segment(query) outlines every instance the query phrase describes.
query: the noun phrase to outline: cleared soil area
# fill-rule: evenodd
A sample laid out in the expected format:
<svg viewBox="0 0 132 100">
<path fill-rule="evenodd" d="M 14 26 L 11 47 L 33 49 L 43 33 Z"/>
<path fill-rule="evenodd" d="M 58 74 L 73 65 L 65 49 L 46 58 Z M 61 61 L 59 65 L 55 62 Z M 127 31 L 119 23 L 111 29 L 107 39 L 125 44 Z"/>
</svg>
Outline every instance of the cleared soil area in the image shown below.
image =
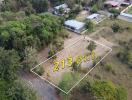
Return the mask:
<svg viewBox="0 0 132 100">
<path fill-rule="evenodd" d="M 90 15 L 88 11 L 84 10 L 82 11 L 77 15 L 76 20 L 80 21 L 84 21 L 88 15 Z"/>
<path fill-rule="evenodd" d="M 53 59 L 51 59 L 42 64 L 43 67 L 45 71 L 43 75 L 41 76 L 43 77 L 51 82 L 56 85 L 60 84 L 59 83 L 62 79 L 62 78 L 65 73 L 72 72 L 73 74 L 72 67 L 68 67 L 67 64 L 68 63 L 67 59 L 72 56 L 73 62 L 75 62 L 78 56 L 83 56 L 83 57 L 87 55 L 89 55 L 91 57 L 89 54 L 90 54 L 90 51 L 86 49 L 90 42 L 89 38 L 86 37 L 85 40 L 83 36 L 75 33 L 70 32 L 70 38 L 66 39 L 64 43 L 64 50 L 60 52 L 58 52 L 57 57 L 55 61 L 60 62 L 63 60 L 66 60 L 66 64 L 64 70 L 61 65 L 60 67 L 59 65 L 59 71 L 54 72 L 53 70 L 55 65 L 54 66 L 54 62 Z M 75 83 L 73 85 L 78 81 L 92 68 L 93 64 L 93 60 L 91 59 L 86 62 L 82 62 L 81 65 L 81 69 L 84 70 L 80 75 L 79 79 L 75 80 Z M 96 48 L 94 51 L 96 55 L 96 57 L 103 57 L 110 49 L 103 46 L 99 44 L 95 43 L 97 47 Z M 48 56 L 48 49 L 49 51 L 48 47 L 46 48 L 38 54 L 38 58 L 39 62 L 42 62 L 46 60 Z M 105 45 L 107 46 L 108 42 L 107 44 L 107 41 Z"/>
<path fill-rule="evenodd" d="M 42 65 L 44 68 L 45 72 L 43 76 L 45 78 L 51 82 L 57 85 L 58 85 L 58 84 L 61 80 L 64 73 L 71 72 L 72 72 L 72 68 L 67 66 L 68 62 L 67 58 L 68 59 L 70 57 L 72 57 L 73 61 L 71 62 L 75 62 L 78 56 L 84 56 L 90 54 L 90 53 L 91 52 L 86 49 L 89 44 L 89 42 L 86 38 L 85 40 L 81 35 L 79 38 L 80 39 L 75 40 L 71 46 L 67 47 L 56 55 L 57 57 L 53 62 L 53 59 L 51 59 L 42 64 Z M 98 44 L 96 44 L 97 46 L 95 50 L 94 49 L 96 56 L 104 56 L 104 53 L 105 55 L 108 50 L 109 52 L 109 49 L 102 46 Z M 61 65 L 59 68 L 59 71 L 54 72 L 53 69 L 54 71 L 54 61 L 61 62 L 62 60 L 66 60 L 65 61 L 66 64 L 64 69 L 63 70 Z M 82 64 L 82 68 L 87 68 L 88 71 L 92 66 L 92 58 L 90 58 L 90 60 L 86 62 L 83 62 Z M 82 76 L 84 75 L 83 73 Z M 66 42 L 68 42 L 67 40 Z"/>
</svg>

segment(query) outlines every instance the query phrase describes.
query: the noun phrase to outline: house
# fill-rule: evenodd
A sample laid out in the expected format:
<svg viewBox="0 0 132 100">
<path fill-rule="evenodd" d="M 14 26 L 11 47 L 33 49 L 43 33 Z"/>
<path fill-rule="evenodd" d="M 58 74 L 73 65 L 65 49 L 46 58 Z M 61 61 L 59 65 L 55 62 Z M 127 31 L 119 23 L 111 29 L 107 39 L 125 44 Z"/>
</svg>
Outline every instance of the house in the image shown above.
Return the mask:
<svg viewBox="0 0 132 100">
<path fill-rule="evenodd" d="M 104 20 L 106 17 L 104 15 L 96 13 L 93 14 L 88 16 L 86 19 L 90 20 L 94 22 L 96 23 L 94 24 L 97 24 Z"/>
<path fill-rule="evenodd" d="M 67 22 L 66 20 L 64 24 L 66 28 L 76 33 L 80 33 L 79 34 L 85 30 L 85 23 L 74 20 L 67 20 Z"/>
<path fill-rule="evenodd" d="M 95 13 L 87 17 L 87 19 L 92 20 L 92 19 L 96 19 L 101 15 L 99 14 Z"/>
<path fill-rule="evenodd" d="M 119 2 L 110 0 L 111 1 L 106 1 L 105 4 L 106 5 L 113 7 L 117 7 L 121 4 Z"/>
<path fill-rule="evenodd" d="M 69 7 L 68 9 L 68 5 L 64 3 L 65 4 L 62 4 L 58 6 L 54 7 L 53 13 L 57 15 L 62 16 L 67 13 L 69 13 L 70 9 Z"/>
</svg>

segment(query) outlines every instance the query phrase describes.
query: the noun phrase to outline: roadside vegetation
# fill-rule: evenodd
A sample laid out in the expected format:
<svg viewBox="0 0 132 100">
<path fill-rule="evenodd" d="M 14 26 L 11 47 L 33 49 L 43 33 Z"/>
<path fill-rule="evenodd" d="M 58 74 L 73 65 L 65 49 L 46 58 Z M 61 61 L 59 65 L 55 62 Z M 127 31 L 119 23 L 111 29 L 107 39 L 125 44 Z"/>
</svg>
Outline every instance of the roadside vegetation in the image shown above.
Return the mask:
<svg viewBox="0 0 132 100">
<path fill-rule="evenodd" d="M 72 89 L 74 90 L 70 93 L 72 94 L 68 96 L 63 94 L 64 98 L 64 100 L 74 100 L 83 98 L 83 100 L 87 100 L 88 97 L 89 99 L 90 100 L 100 100 L 98 99 L 105 100 L 127 100 L 127 93 L 125 89 L 121 86 L 118 86 L 113 83 L 108 81 L 104 81 L 94 80 L 87 78 L 86 78 L 79 84 L 80 85 L 76 87 L 78 88 Z"/>
<path fill-rule="evenodd" d="M 19 73 L 18 73 L 20 69 L 22 66 L 21 61 L 20 63 L 20 58 L 15 50 L 5 50 L 5 49 L 0 47 L 0 100 L 15 100 L 13 99 L 19 100 L 17 99 L 22 100 L 27 100 L 31 99 L 32 100 L 36 100 L 37 98 L 36 94 L 35 93 L 32 89 L 29 89 L 27 85 L 22 81 L 21 81 L 19 77 L 18 78 Z"/>
</svg>

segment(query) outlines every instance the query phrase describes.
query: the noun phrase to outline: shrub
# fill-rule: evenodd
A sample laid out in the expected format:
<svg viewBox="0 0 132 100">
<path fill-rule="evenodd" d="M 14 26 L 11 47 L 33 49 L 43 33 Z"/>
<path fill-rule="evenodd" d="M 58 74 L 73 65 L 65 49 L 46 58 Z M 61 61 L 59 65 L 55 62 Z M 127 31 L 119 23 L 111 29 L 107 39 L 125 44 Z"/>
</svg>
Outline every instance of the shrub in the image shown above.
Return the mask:
<svg viewBox="0 0 132 100">
<path fill-rule="evenodd" d="M 92 8 L 90 12 L 93 13 L 95 13 L 99 10 L 96 4 L 92 7 Z"/>
<path fill-rule="evenodd" d="M 79 88 L 80 91 L 81 89 L 81 92 L 86 94 L 90 93 L 93 98 L 95 97 L 97 98 L 93 100 L 127 100 L 127 93 L 125 89 L 121 87 L 117 86 L 111 82 L 103 81 L 99 81 L 95 80 L 93 81 L 85 80 L 81 85 Z"/>
<path fill-rule="evenodd" d="M 42 74 L 43 76 L 44 70 L 42 66 L 38 66 L 38 67 L 33 70 L 37 73 L 37 74 L 41 76 Z"/>
<path fill-rule="evenodd" d="M 53 48 L 58 51 L 62 50 L 64 47 L 64 42 L 63 38 L 59 37 L 58 38 L 54 40 L 53 44 Z"/>
<path fill-rule="evenodd" d="M 87 49 L 91 51 L 92 52 L 96 47 L 96 45 L 93 41 L 91 42 L 90 43 L 87 47 Z"/>
<path fill-rule="evenodd" d="M 109 12 L 115 14 L 119 15 L 120 13 L 120 11 L 116 9 L 110 9 Z"/>
<path fill-rule="evenodd" d="M 94 26 L 93 21 L 92 23 L 89 19 L 87 22 L 86 20 L 86 26 L 85 24 L 86 28 L 87 29 L 89 30 L 87 31 L 91 31 L 89 32 L 93 31 Z"/>
<path fill-rule="evenodd" d="M 120 11 L 116 9 L 111 9 L 108 11 L 114 15 L 111 15 L 112 20 L 113 19 L 117 18 L 120 13 Z"/>
<path fill-rule="evenodd" d="M 117 100 L 127 100 L 127 91 L 122 87 L 118 87 L 117 90 Z"/>
<path fill-rule="evenodd" d="M 108 71 L 112 71 L 113 69 L 112 64 L 106 64 L 106 68 L 104 68 Z"/>
<path fill-rule="evenodd" d="M 60 8 L 59 11 L 60 14 L 64 14 L 64 9 L 62 8 Z"/>
<path fill-rule="evenodd" d="M 48 58 L 53 57 L 51 56 L 55 55 L 56 51 L 54 49 L 50 49 L 50 51 L 48 53 Z M 55 59 L 57 57 L 55 56 L 52 58 Z"/>
<path fill-rule="evenodd" d="M 59 87 L 65 91 L 67 91 L 74 85 L 77 80 L 78 82 L 78 80 L 80 77 L 80 75 L 76 73 L 65 73 L 63 77 L 61 82 L 59 83 Z"/>
<path fill-rule="evenodd" d="M 126 50 L 119 52 L 117 55 L 117 56 L 123 63 L 128 64 L 132 69 L 132 54 L 131 50 Z"/>
<path fill-rule="evenodd" d="M 72 66 L 72 70 L 75 71 L 79 71 L 81 69 L 81 65 L 79 64 L 76 63 L 78 62 L 73 62 Z"/>
<path fill-rule="evenodd" d="M 59 35 L 63 38 L 68 38 L 69 37 L 69 33 L 67 31 L 63 30 Z"/>
<path fill-rule="evenodd" d="M 120 24 L 114 23 L 111 27 L 113 31 L 113 32 L 117 33 L 115 32 L 120 32 L 118 31 L 122 28 L 118 25 Z"/>
</svg>

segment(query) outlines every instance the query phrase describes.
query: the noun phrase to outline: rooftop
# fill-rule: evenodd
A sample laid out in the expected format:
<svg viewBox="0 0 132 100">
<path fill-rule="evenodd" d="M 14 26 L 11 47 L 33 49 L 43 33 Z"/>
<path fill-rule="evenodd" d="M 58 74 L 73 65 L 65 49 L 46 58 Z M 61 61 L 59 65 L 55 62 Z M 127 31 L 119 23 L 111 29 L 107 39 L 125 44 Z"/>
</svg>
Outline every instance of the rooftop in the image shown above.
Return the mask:
<svg viewBox="0 0 132 100">
<path fill-rule="evenodd" d="M 68 5 L 64 3 L 65 4 L 62 4 L 53 8 L 57 9 L 60 9 L 61 8 L 65 9 L 68 8 Z"/>
<path fill-rule="evenodd" d="M 79 29 L 83 27 L 84 27 L 85 23 L 74 20 L 67 20 L 66 22 L 65 20 L 65 25 L 73 27 L 78 30 Z"/>
<path fill-rule="evenodd" d="M 96 13 L 93 14 L 87 17 L 87 19 L 91 19 L 96 18 L 100 15 Z"/>
<path fill-rule="evenodd" d="M 105 4 L 109 4 L 113 6 L 118 6 L 119 4 L 120 3 L 115 1 L 109 0 L 111 1 L 106 1 Z"/>
</svg>

